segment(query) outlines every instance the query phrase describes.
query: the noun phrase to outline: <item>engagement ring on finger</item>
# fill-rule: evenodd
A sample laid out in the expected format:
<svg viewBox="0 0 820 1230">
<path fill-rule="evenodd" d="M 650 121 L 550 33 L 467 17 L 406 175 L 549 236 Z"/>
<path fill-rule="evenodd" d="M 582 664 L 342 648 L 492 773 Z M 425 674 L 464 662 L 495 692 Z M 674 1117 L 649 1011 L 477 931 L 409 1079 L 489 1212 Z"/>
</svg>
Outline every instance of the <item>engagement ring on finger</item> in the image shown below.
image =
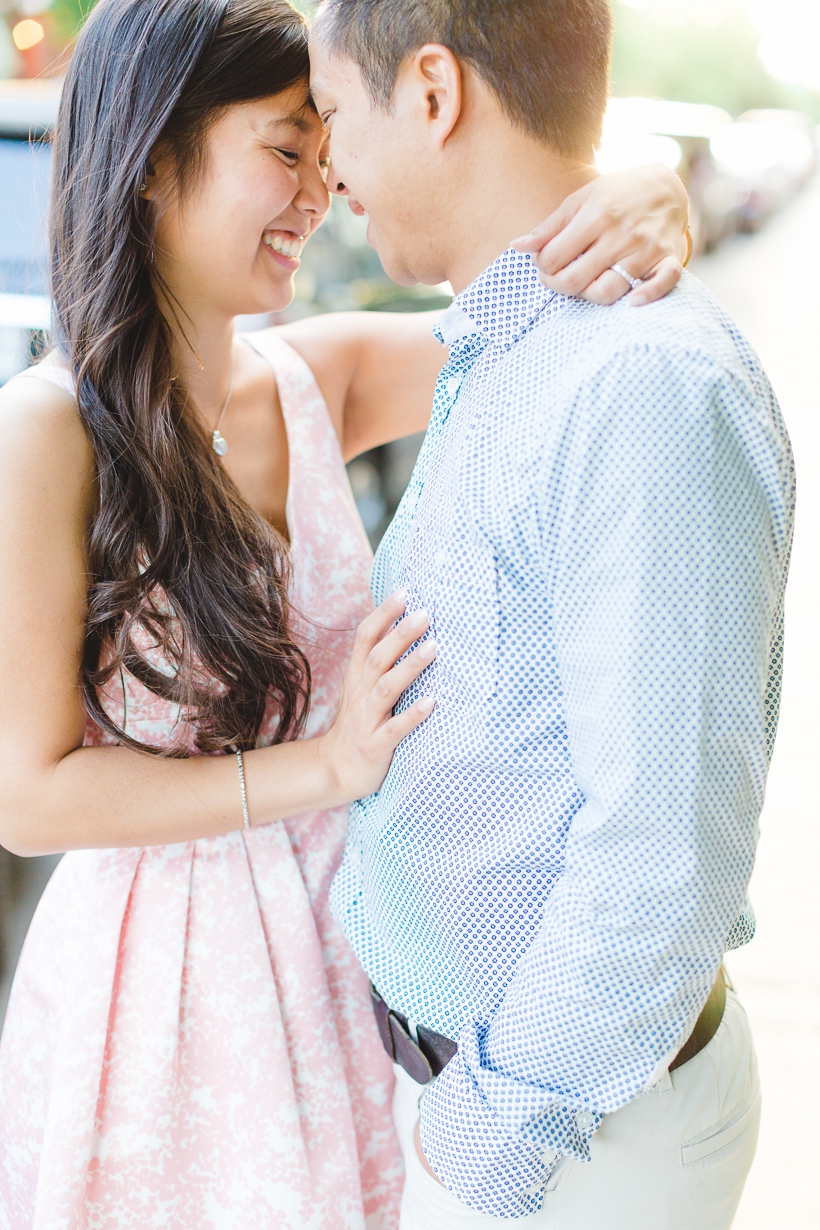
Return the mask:
<svg viewBox="0 0 820 1230">
<path fill-rule="evenodd" d="M 642 284 L 642 279 L 634 277 L 627 272 L 621 265 L 616 263 L 610 266 L 610 269 L 619 275 L 629 284 L 630 288 L 634 290 Z"/>
</svg>

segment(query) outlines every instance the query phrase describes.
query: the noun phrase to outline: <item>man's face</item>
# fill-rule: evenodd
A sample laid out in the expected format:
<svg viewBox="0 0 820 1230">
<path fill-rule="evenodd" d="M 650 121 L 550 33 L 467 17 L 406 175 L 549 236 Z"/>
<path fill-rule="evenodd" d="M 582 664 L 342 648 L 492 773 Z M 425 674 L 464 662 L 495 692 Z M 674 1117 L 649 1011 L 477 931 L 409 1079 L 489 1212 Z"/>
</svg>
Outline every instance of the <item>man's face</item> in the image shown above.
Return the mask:
<svg viewBox="0 0 820 1230">
<path fill-rule="evenodd" d="M 414 91 L 403 91 L 399 82 L 389 112 L 373 106 L 357 66 L 351 60 L 330 53 L 321 36 L 321 21 L 311 34 L 311 91 L 319 114 L 331 133 L 331 165 L 327 187 L 336 192 L 344 184 L 354 213 L 368 216 L 368 241 L 377 251 L 388 276 L 400 285 L 437 284 L 446 278 L 433 241 L 436 228 L 432 208 L 435 198 L 435 178 L 422 110 Z"/>
</svg>

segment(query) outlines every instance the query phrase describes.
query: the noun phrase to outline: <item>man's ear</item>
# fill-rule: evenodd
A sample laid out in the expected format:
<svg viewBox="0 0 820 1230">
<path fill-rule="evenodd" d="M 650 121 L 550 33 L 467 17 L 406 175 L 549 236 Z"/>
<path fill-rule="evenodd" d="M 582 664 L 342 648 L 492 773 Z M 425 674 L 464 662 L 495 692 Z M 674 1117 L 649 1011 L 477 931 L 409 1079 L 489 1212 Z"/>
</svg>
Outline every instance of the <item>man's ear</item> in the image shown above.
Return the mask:
<svg viewBox="0 0 820 1230">
<path fill-rule="evenodd" d="M 441 149 L 451 135 L 462 112 L 463 96 L 462 70 L 457 59 L 449 49 L 439 44 L 428 44 L 419 49 L 405 69 L 405 84 L 410 85 L 419 102 L 423 107 L 433 140 Z"/>
</svg>

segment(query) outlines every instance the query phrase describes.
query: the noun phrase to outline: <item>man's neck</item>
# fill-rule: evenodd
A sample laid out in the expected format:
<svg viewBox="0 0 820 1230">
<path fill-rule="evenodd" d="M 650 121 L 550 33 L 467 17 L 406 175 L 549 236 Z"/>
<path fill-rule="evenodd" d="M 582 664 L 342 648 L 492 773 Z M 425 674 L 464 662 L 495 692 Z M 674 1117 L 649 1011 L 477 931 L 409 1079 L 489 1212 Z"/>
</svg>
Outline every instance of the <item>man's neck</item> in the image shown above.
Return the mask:
<svg viewBox="0 0 820 1230">
<path fill-rule="evenodd" d="M 469 176 L 461 177 L 457 204 L 452 213 L 453 223 L 446 254 L 447 277 L 457 294 L 464 289 L 508 247 L 512 240 L 525 234 L 551 214 L 567 196 L 581 187 L 597 174 L 593 166 L 562 159 L 541 145 L 518 138 L 508 158 L 472 162 Z"/>
</svg>

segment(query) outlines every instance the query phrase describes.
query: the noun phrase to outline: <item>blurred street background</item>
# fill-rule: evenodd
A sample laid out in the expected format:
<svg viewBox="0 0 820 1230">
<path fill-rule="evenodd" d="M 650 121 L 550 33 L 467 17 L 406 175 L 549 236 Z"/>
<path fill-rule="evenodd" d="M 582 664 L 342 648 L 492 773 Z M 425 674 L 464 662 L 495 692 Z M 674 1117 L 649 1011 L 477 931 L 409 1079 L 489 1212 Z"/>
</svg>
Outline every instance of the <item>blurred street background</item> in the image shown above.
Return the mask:
<svg viewBox="0 0 820 1230">
<path fill-rule="evenodd" d="M 820 644 L 817 637 L 820 602 L 820 376 L 817 359 L 820 330 L 820 245 L 816 237 L 820 214 L 820 178 L 816 180 L 758 234 L 734 240 L 696 264 L 695 271 L 723 303 L 755 346 L 778 394 L 792 438 L 798 472 L 798 514 L 786 610 L 786 659 L 780 724 L 761 825 L 761 840 L 750 893 L 758 916 L 758 933 L 750 945 L 730 955 L 726 963 L 751 1019 L 760 1063 L 764 1103 L 759 1151 L 735 1224 L 735 1230 L 815 1230 L 820 1223 L 820 1122 L 815 1108 L 820 1102 L 820 964 L 814 908 L 820 864 L 820 807 L 814 779 L 820 758 Z"/>
<path fill-rule="evenodd" d="M 660 160 L 679 171 L 689 187 L 696 252 L 693 270 L 724 304 L 756 347 L 778 393 L 794 443 L 799 485 L 797 533 L 788 595 L 785 681 L 780 729 L 763 817 L 760 850 L 752 886 L 759 930 L 753 943 L 731 956 L 727 964 L 752 1019 L 762 1071 L 765 1108 L 758 1156 L 735 1224 L 736 1230 L 812 1230 L 820 1224 L 820 973 L 813 908 L 820 865 L 820 814 L 811 773 L 820 758 L 820 649 L 818 645 L 820 506 L 820 178 L 817 173 L 820 125 L 820 0 L 621 0 L 615 3 L 616 31 L 612 98 L 599 160 L 602 170 Z M 36 356 L 44 343 L 49 306 L 44 275 L 48 140 L 70 43 L 91 0 L 0 0 L 0 384 Z M 357 219 L 337 199 L 329 221 L 307 248 L 290 317 L 332 310 L 420 310 L 449 304 L 449 287 L 399 289 L 386 279 Z M 57 859 L 19 860 L 0 850 L 0 1021 L 30 915 Z M 349 466 L 354 492 L 371 541 L 376 545 L 404 489 L 421 439 L 414 438 L 359 457 Z M 263 327 L 268 318 L 244 321 L 243 327 Z"/>
</svg>

